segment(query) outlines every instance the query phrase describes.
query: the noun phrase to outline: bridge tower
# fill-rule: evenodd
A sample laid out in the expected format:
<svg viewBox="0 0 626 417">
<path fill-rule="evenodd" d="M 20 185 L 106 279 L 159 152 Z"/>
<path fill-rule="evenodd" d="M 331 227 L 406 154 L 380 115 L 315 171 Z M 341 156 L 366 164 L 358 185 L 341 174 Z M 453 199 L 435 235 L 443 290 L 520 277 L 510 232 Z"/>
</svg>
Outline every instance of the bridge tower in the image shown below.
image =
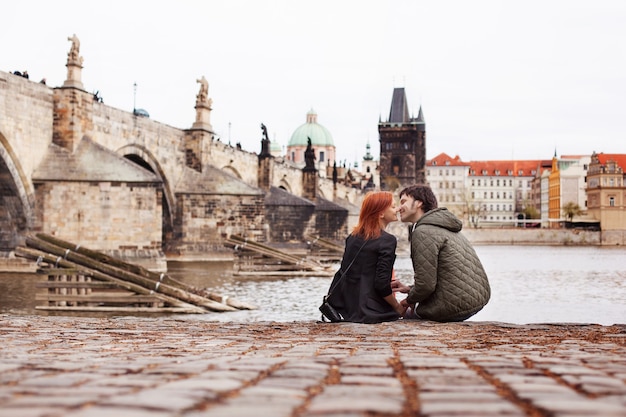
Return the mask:
<svg viewBox="0 0 626 417">
<path fill-rule="evenodd" d="M 380 173 L 381 189 L 393 191 L 414 184 L 425 184 L 426 144 L 426 128 L 421 106 L 417 118 L 410 117 L 404 88 L 394 88 L 389 118 L 386 122 L 379 121 L 378 127 L 380 146 Z"/>
</svg>

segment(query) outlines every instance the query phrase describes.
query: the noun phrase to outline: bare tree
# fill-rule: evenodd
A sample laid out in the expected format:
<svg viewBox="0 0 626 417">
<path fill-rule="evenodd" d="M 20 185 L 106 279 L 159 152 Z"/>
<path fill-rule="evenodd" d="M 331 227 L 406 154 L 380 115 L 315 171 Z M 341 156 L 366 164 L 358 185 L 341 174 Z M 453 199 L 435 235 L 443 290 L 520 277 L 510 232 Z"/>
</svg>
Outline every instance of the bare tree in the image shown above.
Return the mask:
<svg viewBox="0 0 626 417">
<path fill-rule="evenodd" d="M 572 222 L 573 218 L 573 217 L 581 215 L 583 212 L 579 205 L 573 202 L 567 202 L 562 208 L 562 212 L 565 218 L 570 222 Z"/>
</svg>

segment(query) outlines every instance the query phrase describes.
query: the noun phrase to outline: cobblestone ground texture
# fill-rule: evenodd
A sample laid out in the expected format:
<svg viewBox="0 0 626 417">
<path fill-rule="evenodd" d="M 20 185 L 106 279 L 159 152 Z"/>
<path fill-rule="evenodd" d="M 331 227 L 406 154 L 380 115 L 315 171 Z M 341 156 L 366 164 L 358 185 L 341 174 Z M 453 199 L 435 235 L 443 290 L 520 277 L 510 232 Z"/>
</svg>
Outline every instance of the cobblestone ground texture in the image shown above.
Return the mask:
<svg viewBox="0 0 626 417">
<path fill-rule="evenodd" d="M 626 325 L 609 326 L 560 324 L 540 325 L 512 325 L 488 322 L 444 323 L 405 321 L 372 325 L 310 322 L 278 323 L 213 323 L 186 316 L 99 318 L 0 315 L 0 416 L 129 417 L 271 416 L 275 417 L 354 416 L 626 416 Z"/>
</svg>

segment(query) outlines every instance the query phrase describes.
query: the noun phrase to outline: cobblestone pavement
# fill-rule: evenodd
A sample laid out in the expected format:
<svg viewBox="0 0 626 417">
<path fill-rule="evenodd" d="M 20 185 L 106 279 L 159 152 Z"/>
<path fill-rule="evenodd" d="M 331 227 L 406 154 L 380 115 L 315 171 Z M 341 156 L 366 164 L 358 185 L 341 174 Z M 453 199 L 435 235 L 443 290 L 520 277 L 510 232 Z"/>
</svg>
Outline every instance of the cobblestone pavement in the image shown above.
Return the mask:
<svg viewBox="0 0 626 417">
<path fill-rule="evenodd" d="M 509 325 L 501 323 L 471 322 L 450 324 L 410 321 L 369 325 L 308 322 L 280 323 L 218 323 L 187 316 L 96 318 L 0 315 L 0 416 L 128 417 L 269 416 L 275 417 L 348 416 L 626 416 L 626 325 Z"/>
</svg>

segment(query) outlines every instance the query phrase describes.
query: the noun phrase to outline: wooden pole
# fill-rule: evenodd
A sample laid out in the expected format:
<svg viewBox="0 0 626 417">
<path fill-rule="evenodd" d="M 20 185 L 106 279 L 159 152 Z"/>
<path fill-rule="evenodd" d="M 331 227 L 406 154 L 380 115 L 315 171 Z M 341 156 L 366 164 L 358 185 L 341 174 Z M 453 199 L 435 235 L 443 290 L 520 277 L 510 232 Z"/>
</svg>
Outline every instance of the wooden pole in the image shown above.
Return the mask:
<svg viewBox="0 0 626 417">
<path fill-rule="evenodd" d="M 206 313 L 205 309 L 183 302 L 179 299 L 162 294 L 154 292 L 141 286 L 106 274 L 82 265 L 66 260 L 61 256 L 57 256 L 35 249 L 18 246 L 15 250 L 15 255 L 34 260 L 42 260 L 49 264 L 59 267 L 74 269 L 84 271 L 90 273 L 93 277 L 102 281 L 106 281 L 114 283 L 119 288 L 145 295 L 151 295 L 173 306 L 183 307 L 194 313 Z"/>
<path fill-rule="evenodd" d="M 161 282 L 155 282 L 138 274 L 126 271 L 118 267 L 103 263 L 86 256 L 47 242 L 35 237 L 26 237 L 26 244 L 28 246 L 60 256 L 79 265 L 83 265 L 111 276 L 134 283 L 154 292 L 159 292 L 192 304 L 203 307 L 209 310 L 223 312 L 236 310 L 235 308 L 197 295 Z"/>
<path fill-rule="evenodd" d="M 97 251 L 92 250 L 52 236 L 47 234 L 40 233 L 36 235 L 39 239 L 62 248 L 71 250 L 99 262 L 119 268 L 151 280 L 154 286 L 158 282 L 176 287 L 193 294 L 208 298 L 211 300 L 228 305 L 237 309 L 257 309 L 254 305 L 242 302 L 234 298 L 202 290 L 177 280 L 164 273 L 159 273 L 151 271 L 141 266 L 125 262 L 121 260 Z"/>
</svg>

